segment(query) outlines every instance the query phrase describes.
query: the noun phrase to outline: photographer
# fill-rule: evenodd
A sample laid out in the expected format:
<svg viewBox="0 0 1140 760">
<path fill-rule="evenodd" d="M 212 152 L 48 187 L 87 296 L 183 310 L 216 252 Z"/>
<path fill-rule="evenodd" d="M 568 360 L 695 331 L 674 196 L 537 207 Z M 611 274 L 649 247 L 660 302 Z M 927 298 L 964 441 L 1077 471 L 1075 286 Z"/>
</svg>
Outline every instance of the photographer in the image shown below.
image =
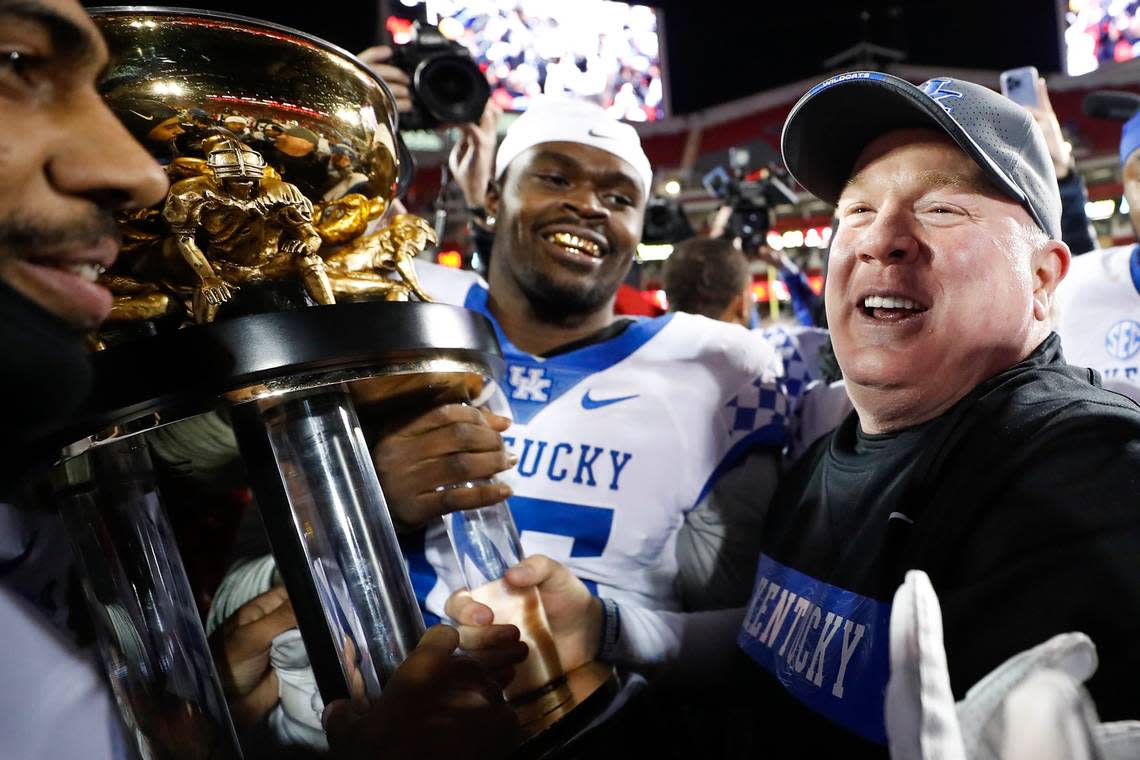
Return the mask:
<svg viewBox="0 0 1140 760">
<path fill-rule="evenodd" d="M 756 258 L 775 270 L 790 294 L 793 312 L 799 325 L 809 327 L 816 326 L 816 315 L 822 312 L 819 298 L 811 289 L 806 277 L 796 264 L 783 252 L 773 250 L 767 243 L 766 236 L 771 227 L 771 205 L 780 202 L 795 202 L 794 194 L 778 179 L 765 171 L 759 182 L 747 180 L 745 176 L 748 154 L 747 150 L 731 149 L 730 155 L 731 174 L 723 168 L 715 169 L 702 179 L 706 188 L 724 202 L 717 212 L 710 230 L 710 237 L 723 237 L 733 241 L 745 254 L 748 259 Z"/>
<path fill-rule="evenodd" d="M 485 261 L 489 260 L 490 252 L 494 242 L 493 217 L 489 219 L 484 206 L 488 184 L 493 180 L 494 156 L 501 110 L 487 98 L 477 119 L 440 125 L 439 130 L 457 129 L 460 134 L 448 157 L 448 169 L 462 193 L 468 213 L 473 246 Z M 359 56 L 388 86 L 396 100 L 398 110 L 404 120 L 412 116 L 415 108 L 412 77 L 407 71 L 396 64 L 398 57 L 391 46 L 377 45 L 362 51 Z"/>
<path fill-rule="evenodd" d="M 413 107 L 411 88 L 411 79 L 407 73 L 390 62 L 393 57 L 393 49 L 386 45 L 377 45 L 363 50 L 358 56 L 373 72 L 385 82 L 395 99 L 398 112 L 402 115 L 409 113 Z"/>
</svg>

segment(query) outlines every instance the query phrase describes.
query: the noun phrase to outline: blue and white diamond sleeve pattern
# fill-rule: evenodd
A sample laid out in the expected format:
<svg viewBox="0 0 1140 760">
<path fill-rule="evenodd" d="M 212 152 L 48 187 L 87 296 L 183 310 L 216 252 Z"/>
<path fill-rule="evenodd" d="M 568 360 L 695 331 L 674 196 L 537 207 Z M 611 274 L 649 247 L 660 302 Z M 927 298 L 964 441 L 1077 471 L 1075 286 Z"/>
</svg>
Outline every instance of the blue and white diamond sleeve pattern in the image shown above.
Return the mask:
<svg viewBox="0 0 1140 760">
<path fill-rule="evenodd" d="M 820 379 L 818 355 L 821 347 L 828 339 L 828 331 L 818 328 L 804 328 L 790 329 L 781 325 L 775 325 L 762 330 L 763 337 L 771 343 L 780 357 L 784 370 L 783 383 L 791 404 L 793 414 L 802 401 L 804 395 L 812 383 Z"/>
<path fill-rule="evenodd" d="M 829 339 L 828 331 L 820 328 L 808 327 L 789 327 L 782 325 L 774 325 L 759 332 L 775 349 L 781 360 L 784 372 L 781 383 L 788 399 L 789 409 L 788 415 L 789 441 L 788 457 L 794 459 L 819 435 L 814 424 L 805 425 L 804 414 L 809 392 L 818 390 L 822 385 L 819 357 L 822 347 Z M 809 432 L 805 427 L 813 428 Z"/>
<path fill-rule="evenodd" d="M 746 437 L 751 443 L 781 446 L 787 444 L 789 408 L 788 398 L 777 379 L 760 377 L 752 381 L 725 405 L 724 414 L 734 445 Z"/>
</svg>

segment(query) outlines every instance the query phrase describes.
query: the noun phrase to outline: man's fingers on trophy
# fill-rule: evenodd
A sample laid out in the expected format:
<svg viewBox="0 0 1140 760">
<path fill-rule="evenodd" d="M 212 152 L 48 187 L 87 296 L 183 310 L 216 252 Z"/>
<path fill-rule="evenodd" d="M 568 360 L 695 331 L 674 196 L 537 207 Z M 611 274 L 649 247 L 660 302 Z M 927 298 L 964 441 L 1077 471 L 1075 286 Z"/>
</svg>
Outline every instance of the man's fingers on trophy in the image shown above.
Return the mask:
<svg viewBox="0 0 1140 760">
<path fill-rule="evenodd" d="M 448 658 L 441 678 L 433 684 L 433 688 L 442 688 L 442 695 L 454 709 L 475 708 L 487 705 L 503 704 L 504 700 L 501 688 L 490 675 L 485 666 L 467 654 L 458 654 Z"/>
<path fill-rule="evenodd" d="M 398 669 L 392 681 L 407 689 L 429 686 L 439 675 L 452 657 L 460 642 L 459 632 L 453 627 L 440 624 L 429 629 Z M 394 691 L 390 682 L 387 691 Z"/>
<path fill-rule="evenodd" d="M 271 668 L 266 670 L 265 674 L 256 686 L 249 692 L 242 697 L 229 699 L 229 706 L 232 716 L 239 726 L 244 727 L 252 726 L 274 708 L 279 700 L 279 685 L 275 671 Z"/>
<path fill-rule="evenodd" d="M 464 453 L 505 452 L 504 443 L 500 434 L 485 423 L 476 423 L 460 422 L 412 437 L 404 437 L 391 442 L 392 448 L 408 446 L 415 442 L 414 455 L 416 462 Z"/>
<path fill-rule="evenodd" d="M 481 414 L 488 425 L 498 432 L 502 432 L 508 429 L 514 422 L 508 417 L 496 414 L 486 409 L 480 409 Z"/>
<path fill-rule="evenodd" d="M 494 668 L 487 666 L 489 676 L 500 690 L 505 690 L 511 683 L 514 679 L 518 671 L 517 667 L 513 664 Z M 523 657 L 524 661 L 526 656 L 524 653 Z"/>
<path fill-rule="evenodd" d="M 511 468 L 515 462 L 514 456 L 504 449 L 488 451 L 462 451 L 448 454 L 412 464 L 405 472 L 405 478 L 421 483 L 424 490 L 433 490 L 443 486 L 450 490 L 462 491 L 466 488 L 474 488 L 480 485 L 477 481 L 488 479 Z M 445 498 L 443 503 L 450 503 Z M 455 484 L 461 484 L 456 487 L 451 487 Z"/>
<path fill-rule="evenodd" d="M 291 605 L 286 598 L 283 602 L 276 602 L 279 591 L 268 600 L 259 597 L 240 608 L 211 638 L 219 672 L 227 694 L 245 697 L 258 689 L 270 689 L 262 684 L 267 674 L 273 672 L 268 668 L 269 654 L 273 639 L 282 632 L 296 627 L 296 621 Z M 255 698 L 256 705 L 263 702 Z"/>
<path fill-rule="evenodd" d="M 353 727 L 368 711 L 368 705 L 353 702 L 348 699 L 340 699 L 326 705 L 321 717 L 322 723 L 328 736 L 330 746 L 335 750 L 341 747 L 349 747 L 353 742 Z"/>
<path fill-rule="evenodd" d="M 508 569 L 505 575 L 506 580 L 513 586 L 522 588 L 539 585 L 552 580 L 557 580 L 560 574 L 569 572 L 565 567 L 544 555 L 536 554 L 527 557 L 517 565 Z"/>
<path fill-rule="evenodd" d="M 480 424 L 484 422 L 486 418 L 479 409 L 465 404 L 447 404 L 434 408 L 415 418 L 395 432 L 396 436 L 414 436 L 457 423 Z"/>
<path fill-rule="evenodd" d="M 226 625 L 242 626 L 251 623 L 268 615 L 280 609 L 290 601 L 286 589 L 282 586 L 276 586 L 250 600 L 237 609 L 230 618 Z"/>
<path fill-rule="evenodd" d="M 286 631 L 297 627 L 297 620 L 291 603 L 287 598 L 282 604 L 266 614 L 237 626 L 233 631 L 233 646 L 235 655 L 247 654 L 251 656 L 262 653 L 267 655 L 273 638 Z"/>
<path fill-rule="evenodd" d="M 507 484 L 491 482 L 472 483 L 468 486 L 437 491 L 422 495 L 425 502 L 433 502 L 437 505 L 439 515 L 461 510 L 468 510 L 492 505 L 509 498 L 513 495 L 513 491 Z"/>
<path fill-rule="evenodd" d="M 459 647 L 460 641 L 459 632 L 455 627 L 444 624 L 438 624 L 427 629 L 416 646 L 414 651 L 433 651 L 443 654 L 450 655 Z"/>
<path fill-rule="evenodd" d="M 463 626 L 487 626 L 493 621 L 493 612 L 488 606 L 474 600 L 470 593 L 467 589 L 460 589 L 452 594 L 445 602 L 445 614 Z M 462 629 L 459 634 L 462 640 Z M 464 646 L 461 640 L 460 646 Z"/>
<path fill-rule="evenodd" d="M 505 448 L 496 450 L 479 452 L 459 452 L 443 457 L 440 461 L 446 461 L 448 470 L 455 475 L 449 480 L 440 482 L 461 483 L 476 485 L 476 481 L 489 479 L 515 467 L 520 459 Z M 508 493 L 504 492 L 504 499 Z"/>
<path fill-rule="evenodd" d="M 410 524 L 421 524 L 427 520 L 457 511 L 472 509 L 493 505 L 510 497 L 514 493 L 508 485 L 486 482 L 474 483 L 469 486 L 430 491 L 419 494 L 412 501 L 412 510 L 401 510 L 400 519 Z M 405 514 L 410 511 L 414 514 Z"/>
<path fill-rule="evenodd" d="M 512 649 L 514 644 L 520 643 L 520 632 L 517 626 L 510 624 L 491 624 L 489 625 L 461 626 L 459 630 L 460 638 L 460 647 L 465 650 L 478 650 L 496 648 L 503 648 Z M 470 627 L 471 631 L 463 630 Z"/>
<path fill-rule="evenodd" d="M 520 639 L 519 629 L 515 625 L 503 624 L 480 626 L 459 626 L 460 646 L 463 651 L 489 670 L 497 670 L 511 668 L 525 660 L 528 653 L 528 645 Z"/>
</svg>

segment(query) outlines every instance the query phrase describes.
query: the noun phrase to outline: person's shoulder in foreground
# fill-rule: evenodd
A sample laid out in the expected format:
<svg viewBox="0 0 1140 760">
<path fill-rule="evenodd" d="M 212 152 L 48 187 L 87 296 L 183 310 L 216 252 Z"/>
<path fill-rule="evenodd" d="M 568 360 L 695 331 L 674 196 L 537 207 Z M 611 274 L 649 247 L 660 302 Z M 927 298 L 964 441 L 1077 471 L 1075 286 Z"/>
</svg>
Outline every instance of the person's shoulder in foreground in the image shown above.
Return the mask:
<svg viewBox="0 0 1140 760">
<path fill-rule="evenodd" d="M 760 340 L 751 332 L 742 326 L 683 312 L 675 312 L 655 320 L 668 320 L 668 325 L 662 332 L 663 337 L 658 350 L 679 361 L 696 361 L 707 367 L 724 370 L 729 369 L 751 373 L 756 377 L 763 375 L 771 379 L 783 374 L 782 363 L 773 345 L 768 341 Z"/>
<path fill-rule="evenodd" d="M 486 291 L 487 286 L 483 278 L 473 271 L 453 268 L 434 263 L 419 257 L 415 262 L 415 271 L 429 296 L 435 301 L 448 304 L 463 306 L 467 304 L 473 289 Z"/>
</svg>

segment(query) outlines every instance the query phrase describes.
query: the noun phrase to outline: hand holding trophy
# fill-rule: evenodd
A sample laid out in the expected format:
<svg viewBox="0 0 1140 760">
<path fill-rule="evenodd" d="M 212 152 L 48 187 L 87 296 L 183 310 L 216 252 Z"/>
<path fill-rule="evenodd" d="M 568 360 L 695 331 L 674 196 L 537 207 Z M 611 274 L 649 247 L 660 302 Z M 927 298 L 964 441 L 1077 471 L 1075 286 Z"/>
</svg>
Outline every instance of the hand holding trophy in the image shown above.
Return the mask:
<svg viewBox="0 0 1140 760">
<path fill-rule="evenodd" d="M 383 217 L 395 198 L 398 173 L 395 102 L 383 82 L 351 55 L 299 32 L 236 16 L 174 9 L 125 7 L 91 10 L 111 55 L 99 89 L 113 111 L 164 168 L 173 185 L 159 204 L 119 215 L 125 246 L 102 280 L 116 296 L 112 319 L 101 331 L 92 361 L 96 388 L 84 408 L 43 443 L 61 452 L 47 489 L 74 544 L 107 673 L 140 757 L 240 757 L 239 746 L 174 530 L 165 514 L 162 471 L 170 440 L 192 461 L 206 442 L 196 436 L 205 412 L 229 423 L 232 458 L 240 458 L 292 605 L 320 695 L 327 705 L 352 697 L 376 714 L 403 715 L 383 708 L 386 686 L 421 697 L 428 712 L 480 695 L 478 708 L 454 714 L 459 723 L 502 728 L 486 744 L 497 752 L 513 745 L 515 717 L 502 699 L 499 682 L 471 660 L 451 659 L 455 632 L 432 634 L 416 662 L 443 680 L 432 684 L 401 667 L 426 631 L 350 391 L 358 382 L 375 381 L 373 402 L 404 411 L 432 401 L 436 389 L 488 383 L 502 366 L 493 330 L 485 318 L 460 308 L 427 302 L 410 260 L 436 241 L 430 225 L 414 216 Z M 355 747 L 384 746 L 367 722 L 336 722 Z M 422 729 L 399 717 L 391 723 L 407 738 Z"/>
</svg>

